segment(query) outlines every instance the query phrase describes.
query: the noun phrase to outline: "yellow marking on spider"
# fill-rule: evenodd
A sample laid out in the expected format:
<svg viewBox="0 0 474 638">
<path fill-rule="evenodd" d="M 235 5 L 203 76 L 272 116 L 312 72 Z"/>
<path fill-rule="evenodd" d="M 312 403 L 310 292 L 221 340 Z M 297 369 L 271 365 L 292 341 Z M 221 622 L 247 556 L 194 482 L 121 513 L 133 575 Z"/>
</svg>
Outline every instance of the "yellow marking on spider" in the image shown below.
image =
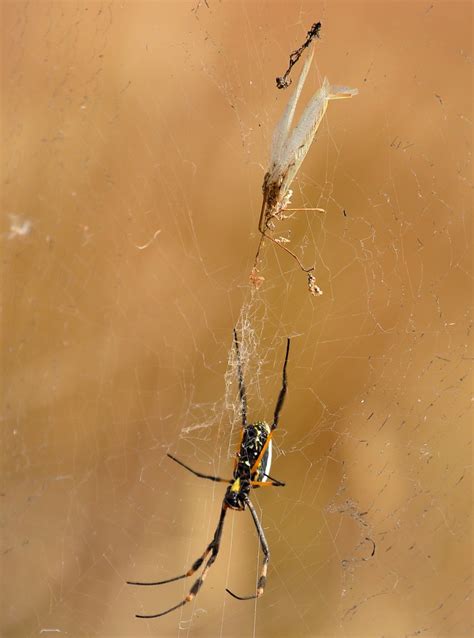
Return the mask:
<svg viewBox="0 0 474 638">
<path fill-rule="evenodd" d="M 240 490 L 240 478 L 237 478 L 232 485 L 230 489 L 231 492 L 239 492 Z"/>
</svg>

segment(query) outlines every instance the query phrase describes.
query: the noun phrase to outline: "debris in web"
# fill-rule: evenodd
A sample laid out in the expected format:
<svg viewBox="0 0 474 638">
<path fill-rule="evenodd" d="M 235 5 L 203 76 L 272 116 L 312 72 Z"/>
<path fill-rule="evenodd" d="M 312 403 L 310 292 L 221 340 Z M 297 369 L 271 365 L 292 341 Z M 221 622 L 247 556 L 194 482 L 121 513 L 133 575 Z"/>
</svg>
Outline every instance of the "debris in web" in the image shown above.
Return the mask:
<svg viewBox="0 0 474 638">
<path fill-rule="evenodd" d="M 314 48 L 307 57 L 296 87 L 274 132 L 271 153 L 270 164 L 263 181 L 263 198 L 258 227 L 261 235 L 250 279 L 252 284 L 257 288 L 263 281 L 258 269 L 260 253 L 265 239 L 268 239 L 285 251 L 297 262 L 301 270 L 307 274 L 309 291 L 314 295 L 322 295 L 322 290 L 317 284 L 313 273 L 314 267 L 305 267 L 299 257 L 286 244 L 280 237 L 274 237 L 273 232 L 276 228 L 277 222 L 289 218 L 285 211 L 305 209 L 288 209 L 292 195 L 290 187 L 314 139 L 330 100 L 349 98 L 359 93 L 357 89 L 330 85 L 326 77 L 321 87 L 309 101 L 297 125 L 292 128 L 295 111 L 311 65 L 314 53 Z M 296 53 L 308 47 L 319 30 L 315 24 L 308 35 L 308 39 Z M 322 209 L 308 209 L 324 212 Z"/>
<path fill-rule="evenodd" d="M 315 38 L 319 39 L 319 35 L 321 27 L 321 21 L 313 24 L 310 30 L 308 31 L 306 40 L 301 46 L 290 54 L 289 61 L 289 65 L 283 76 L 276 78 L 276 85 L 278 89 L 285 89 L 289 87 L 292 81 L 289 75 L 294 65 L 297 63 L 304 51 L 311 43 Z"/>
</svg>

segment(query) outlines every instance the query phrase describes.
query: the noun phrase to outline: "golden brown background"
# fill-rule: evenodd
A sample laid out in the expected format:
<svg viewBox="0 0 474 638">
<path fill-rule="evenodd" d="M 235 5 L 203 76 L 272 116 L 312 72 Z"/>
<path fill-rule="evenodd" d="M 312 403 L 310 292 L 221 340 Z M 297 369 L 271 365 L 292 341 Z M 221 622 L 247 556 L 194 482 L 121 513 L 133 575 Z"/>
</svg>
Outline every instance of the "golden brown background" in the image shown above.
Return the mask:
<svg viewBox="0 0 474 638">
<path fill-rule="evenodd" d="M 2 362 L 2 425 L 1 598 L 2 636 L 452 636 L 471 636 L 471 452 L 469 354 L 471 290 L 472 11 L 470 3 L 442 2 L 193 2 L 7 2 L 2 4 Z M 259 547 L 249 514 L 229 514 L 220 555 L 196 601 L 165 618 L 138 621 L 133 614 L 160 612 L 183 597 L 192 583 L 183 581 L 157 588 L 129 588 L 126 579 L 163 579 L 185 571 L 212 537 L 224 488 L 193 477 L 164 457 L 169 450 L 200 470 L 228 475 L 238 430 L 234 373 L 228 365 L 232 328 L 238 321 L 251 356 L 246 365 L 252 418 L 270 418 L 278 389 L 285 337 L 292 336 L 289 396 L 283 411 L 272 473 L 288 487 L 254 494 L 272 551 L 267 591 L 259 603 L 234 601 L 224 591 L 226 585 L 242 594 L 253 591 Z M 324 207 L 326 214 L 302 212 L 279 228 L 306 263 L 315 262 L 324 297 L 311 298 L 293 261 L 268 245 L 261 270 L 267 279 L 257 295 L 248 288 L 264 174 L 273 128 L 291 92 L 276 91 L 274 78 L 285 70 L 289 55 L 317 19 L 324 24 L 305 101 L 326 74 L 332 82 L 360 88 L 358 98 L 332 103 L 295 186 L 294 205 Z"/>
</svg>

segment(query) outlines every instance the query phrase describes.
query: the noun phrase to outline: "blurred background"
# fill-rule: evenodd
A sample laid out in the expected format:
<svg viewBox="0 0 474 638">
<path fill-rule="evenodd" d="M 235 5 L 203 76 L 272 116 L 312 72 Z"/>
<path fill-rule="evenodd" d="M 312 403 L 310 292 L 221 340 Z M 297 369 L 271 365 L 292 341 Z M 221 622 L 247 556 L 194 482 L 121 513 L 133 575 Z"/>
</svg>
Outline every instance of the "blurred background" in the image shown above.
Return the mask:
<svg viewBox="0 0 474 638">
<path fill-rule="evenodd" d="M 471 302 L 472 5 L 467 2 L 292 2 L 193 0 L 189 2 L 6 2 L 2 4 L 2 343 L 1 636 L 264 636 L 471 636 L 471 539 L 470 312 Z M 135 619 L 134 613 L 159 613 L 184 598 L 193 582 L 181 581 L 156 588 L 129 587 L 125 580 L 160 580 L 184 573 L 211 540 L 225 487 L 197 479 L 165 457 L 168 451 L 200 471 L 228 476 L 240 432 L 232 332 L 235 325 L 241 335 L 251 419 L 271 419 L 280 383 L 286 336 L 292 337 L 288 394 L 275 440 L 272 474 L 288 486 L 252 493 L 272 552 L 266 594 L 257 602 L 230 599 L 225 586 L 242 595 L 253 593 L 261 557 L 250 514 L 229 513 L 219 556 L 196 600 L 172 614 L 153 621 Z M 261 264 L 262 286 L 254 292 L 248 284 L 257 244 L 261 191 L 273 130 L 293 89 L 277 91 L 274 78 L 285 73 L 290 55 L 318 19 L 323 24 L 303 103 L 324 79 L 360 89 L 357 98 L 332 103 L 294 186 L 293 206 L 324 208 L 325 212 L 298 212 L 277 228 L 306 266 L 314 264 L 323 296 L 312 297 L 295 262 L 275 246 L 265 245 Z"/>
</svg>

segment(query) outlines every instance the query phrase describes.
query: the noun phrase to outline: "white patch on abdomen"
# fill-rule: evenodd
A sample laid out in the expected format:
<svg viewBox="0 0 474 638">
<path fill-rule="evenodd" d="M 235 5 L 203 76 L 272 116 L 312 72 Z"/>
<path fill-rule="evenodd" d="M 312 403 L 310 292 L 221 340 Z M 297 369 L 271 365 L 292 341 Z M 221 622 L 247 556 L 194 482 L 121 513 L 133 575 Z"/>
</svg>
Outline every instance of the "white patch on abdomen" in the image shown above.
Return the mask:
<svg viewBox="0 0 474 638">
<path fill-rule="evenodd" d="M 266 473 L 264 474 L 269 474 L 271 468 L 272 458 L 272 441 L 270 438 L 269 444 L 266 451 L 268 454 L 266 460 L 265 467 L 262 467 L 262 472 Z M 267 476 L 262 476 L 262 482 L 269 480 Z"/>
</svg>

